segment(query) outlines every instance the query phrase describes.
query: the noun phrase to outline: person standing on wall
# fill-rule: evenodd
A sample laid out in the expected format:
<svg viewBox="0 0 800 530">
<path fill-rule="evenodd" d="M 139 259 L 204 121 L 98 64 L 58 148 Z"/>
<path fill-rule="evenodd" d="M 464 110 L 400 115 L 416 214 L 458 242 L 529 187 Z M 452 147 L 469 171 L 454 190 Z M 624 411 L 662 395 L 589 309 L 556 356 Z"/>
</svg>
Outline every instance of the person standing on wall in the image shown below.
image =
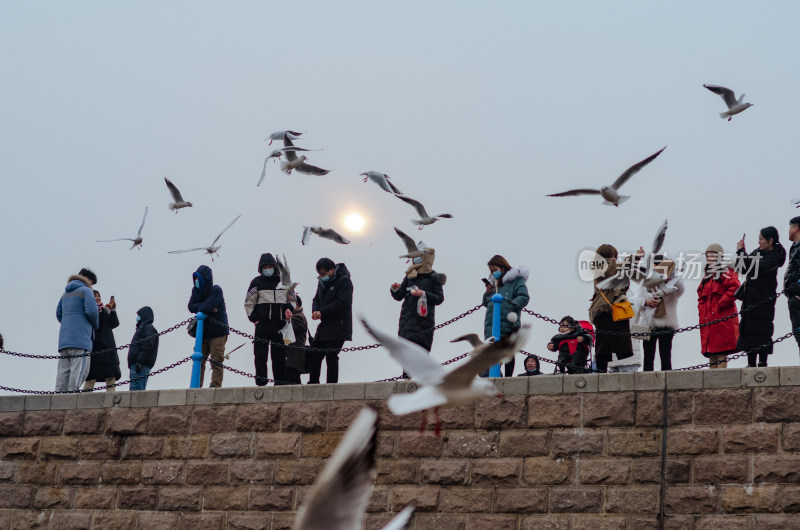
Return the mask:
<svg viewBox="0 0 800 530">
<path fill-rule="evenodd" d="M 219 285 L 214 285 L 212 269 L 202 264 L 193 275 L 193 287 L 188 307 L 191 313 L 203 312 L 208 318 L 204 320 L 202 343 L 202 358 L 200 377 L 200 388 L 203 384 L 206 360 L 212 361 L 211 366 L 212 375 L 210 387 L 221 387 L 224 373 L 222 365 L 224 358 L 225 345 L 229 334 L 226 306 L 222 289 Z"/>
<path fill-rule="evenodd" d="M 326 383 L 338 383 L 338 356 L 345 341 L 352 340 L 352 314 L 353 286 L 348 269 L 344 263 L 335 264 L 330 258 L 322 258 L 315 264 L 319 280 L 317 291 L 312 303 L 312 320 L 320 321 L 311 345 L 312 349 L 307 353 L 310 377 L 309 384 L 320 384 L 321 365 L 324 358 L 327 366 Z"/>
<path fill-rule="evenodd" d="M 66 288 L 57 305 L 56 317 L 60 324 L 58 350 L 61 357 L 58 362 L 57 377 L 55 387 L 56 392 L 74 392 L 80 389 L 87 377 L 90 365 L 90 356 L 95 331 L 99 326 L 99 313 L 91 287 L 97 283 L 97 277 L 91 270 L 84 268 L 76 275 L 70 276 Z"/>
<path fill-rule="evenodd" d="M 150 373 L 157 359 L 159 340 L 158 332 L 154 326 L 154 312 L 148 305 L 137 311 L 136 330 L 132 338 L 127 360 L 131 378 L 130 391 L 145 390 Z"/>
<path fill-rule="evenodd" d="M 529 302 L 530 298 L 526 283 L 529 276 L 529 271 L 522 267 L 512 267 L 502 255 L 495 255 L 487 263 L 490 275 L 490 279 L 484 279 L 485 290 L 482 300 L 482 305 L 486 307 L 484 323 L 484 337 L 487 341 L 493 334 L 494 303 L 491 299 L 494 294 L 502 295 L 501 310 L 500 339 L 505 338 L 521 327 L 521 311 Z M 505 377 L 512 377 L 516 360 L 512 358 L 505 366 L 504 373 Z M 509 319 L 509 314 L 514 314 L 516 318 Z"/>
<path fill-rule="evenodd" d="M 90 367 L 84 389 L 92 389 L 98 379 L 105 382 L 106 391 L 115 391 L 114 383 L 121 378 L 120 364 L 115 341 L 113 330 L 119 326 L 119 321 L 116 311 L 116 303 L 113 295 L 107 305 L 102 304 L 100 292 L 95 290 L 93 291 L 99 314 L 99 327 L 96 331 L 92 350 L 93 354 L 91 358 Z M 94 353 L 100 351 L 104 353 Z"/>
<path fill-rule="evenodd" d="M 789 263 L 784 278 L 784 288 L 788 301 L 788 305 L 791 323 L 795 338 L 800 348 L 800 216 L 790 219 L 789 238 L 792 243 L 789 252 Z"/>
<path fill-rule="evenodd" d="M 705 253 L 706 263 L 704 276 L 697 289 L 699 321 L 701 325 L 726 317 L 730 318 L 712 325 L 708 325 L 700 328 L 701 354 L 709 360 L 711 369 L 727 369 L 727 355 L 737 351 L 736 346 L 739 335 L 739 320 L 735 294 L 741 285 L 738 276 L 733 269 L 733 264 L 724 262 L 724 251 L 721 245 L 715 243 L 708 246 Z"/>
</svg>

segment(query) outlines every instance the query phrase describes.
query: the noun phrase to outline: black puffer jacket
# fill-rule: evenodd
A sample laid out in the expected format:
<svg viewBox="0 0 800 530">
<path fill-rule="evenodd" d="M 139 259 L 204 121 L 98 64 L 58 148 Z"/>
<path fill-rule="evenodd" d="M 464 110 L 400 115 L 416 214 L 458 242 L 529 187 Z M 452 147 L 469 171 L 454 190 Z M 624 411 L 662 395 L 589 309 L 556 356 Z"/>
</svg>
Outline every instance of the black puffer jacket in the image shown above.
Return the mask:
<svg viewBox="0 0 800 530">
<path fill-rule="evenodd" d="M 750 350 L 757 346 L 771 342 L 774 329 L 774 322 L 776 300 L 764 301 L 775 295 L 778 286 L 777 275 L 778 270 L 784 263 L 786 259 L 786 251 L 780 243 L 775 243 L 771 251 L 764 252 L 757 250 L 747 254 L 742 250 L 737 251 L 738 269 L 747 273 L 742 289 L 744 294 L 741 307 L 740 334 L 737 344 L 737 348 L 742 351 Z M 760 255 L 760 259 L 753 257 Z"/>
<path fill-rule="evenodd" d="M 317 291 L 312 304 L 312 311 L 321 311 L 321 320 L 314 337 L 314 341 L 347 341 L 352 340 L 352 312 L 353 286 L 348 269 L 342 262 L 336 265 L 334 276 L 327 281 L 319 280 Z"/>
<path fill-rule="evenodd" d="M 193 280 L 200 279 L 200 288 L 193 287 L 188 307 L 191 313 L 203 312 L 208 317 L 220 322 L 225 325 L 216 324 L 209 319 L 204 320 L 203 333 L 203 341 L 229 335 L 228 320 L 223 292 L 221 287 L 213 284 L 213 275 L 210 267 L 201 265 L 193 275 Z"/>
<path fill-rule="evenodd" d="M 245 307 L 249 320 L 254 323 L 258 322 L 259 327 L 267 326 L 272 328 L 279 329 L 285 325 L 285 311 L 292 308 L 287 299 L 287 293 L 281 284 L 281 277 L 275 260 L 272 254 L 266 253 L 261 255 L 258 266 L 259 274 L 251 282 L 246 295 Z M 275 269 L 272 276 L 266 277 L 261 274 L 261 269 L 270 264 Z"/>
<path fill-rule="evenodd" d="M 789 261 L 784 278 L 784 287 L 787 296 L 796 296 L 800 295 L 800 241 L 794 242 L 789 251 Z"/>
<path fill-rule="evenodd" d="M 88 380 L 102 380 L 112 377 L 118 378 L 121 376 L 119 364 L 120 364 L 118 353 L 115 349 L 116 345 L 113 330 L 119 326 L 119 320 L 116 312 L 104 307 L 99 312 L 99 327 L 96 331 L 92 351 L 111 350 L 100 354 L 91 356 L 91 360 L 89 373 L 87 377 Z"/>
<path fill-rule="evenodd" d="M 444 301 L 443 286 L 446 281 L 445 275 L 433 271 L 425 274 L 418 274 L 414 279 L 404 278 L 399 288 L 395 291 L 390 291 L 392 296 L 395 300 L 402 301 L 399 323 L 398 336 L 404 338 L 421 346 L 429 351 L 432 345 L 434 334 L 433 328 L 435 324 L 435 306 L 439 305 Z M 419 316 L 417 309 L 419 298 L 412 295 L 409 290 L 414 285 L 426 293 L 427 305 L 427 316 L 423 317 Z"/>
<path fill-rule="evenodd" d="M 157 358 L 159 342 L 158 332 L 153 325 L 154 319 L 154 315 L 153 310 L 148 306 L 144 306 L 136 313 L 141 319 L 137 324 L 136 329 L 131 342 L 133 343 L 129 350 L 128 357 L 128 367 L 139 364 L 152 368 L 155 364 Z"/>
</svg>

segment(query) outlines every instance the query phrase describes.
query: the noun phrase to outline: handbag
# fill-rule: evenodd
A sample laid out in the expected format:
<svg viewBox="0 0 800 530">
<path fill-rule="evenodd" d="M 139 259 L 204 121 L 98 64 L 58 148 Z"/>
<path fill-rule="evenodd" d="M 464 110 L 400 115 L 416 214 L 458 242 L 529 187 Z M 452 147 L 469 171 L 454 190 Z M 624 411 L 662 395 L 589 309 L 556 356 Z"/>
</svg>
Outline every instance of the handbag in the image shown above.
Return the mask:
<svg viewBox="0 0 800 530">
<path fill-rule="evenodd" d="M 611 303 L 605 295 L 602 290 L 598 290 L 606 301 L 611 306 L 612 320 L 615 322 L 627 320 L 634 317 L 634 312 L 631 303 L 627 300 L 621 302 Z"/>
<path fill-rule="evenodd" d="M 197 319 L 195 316 L 187 325 L 187 332 L 191 337 L 196 338 Z"/>
</svg>

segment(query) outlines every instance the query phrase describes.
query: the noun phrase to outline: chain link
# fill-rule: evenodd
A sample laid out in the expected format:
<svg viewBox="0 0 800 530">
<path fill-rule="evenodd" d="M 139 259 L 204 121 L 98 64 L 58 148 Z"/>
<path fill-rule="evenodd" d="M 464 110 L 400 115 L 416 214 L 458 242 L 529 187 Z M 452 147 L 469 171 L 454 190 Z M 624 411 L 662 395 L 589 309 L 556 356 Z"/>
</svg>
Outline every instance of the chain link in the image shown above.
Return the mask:
<svg viewBox="0 0 800 530">
<path fill-rule="evenodd" d="M 89 357 L 111 352 L 124 350 L 135 344 L 152 339 L 149 337 L 147 338 L 139 339 L 123 346 L 90 352 L 84 354 L 68 355 L 45 355 L 27 354 L 0 349 L 0 353 L 23 358 L 46 359 L 67 359 L 85 357 Z M 193 319 L 190 318 L 158 333 L 159 337 L 181 328 L 189 323 Z"/>
</svg>

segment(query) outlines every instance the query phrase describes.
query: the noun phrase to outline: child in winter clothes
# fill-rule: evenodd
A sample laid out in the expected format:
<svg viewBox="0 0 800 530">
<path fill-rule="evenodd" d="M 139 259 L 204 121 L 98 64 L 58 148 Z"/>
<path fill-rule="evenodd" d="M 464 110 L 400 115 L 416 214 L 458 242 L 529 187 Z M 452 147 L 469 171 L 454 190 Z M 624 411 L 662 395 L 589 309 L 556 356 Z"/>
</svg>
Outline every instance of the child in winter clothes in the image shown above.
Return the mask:
<svg viewBox="0 0 800 530">
<path fill-rule="evenodd" d="M 571 374 L 579 373 L 583 373 L 586 362 L 592 342 L 592 337 L 572 316 L 565 316 L 560 320 L 559 327 L 559 333 L 553 337 L 547 345 L 548 350 L 555 352 L 559 351 L 558 362 L 558 367 L 561 373 L 567 372 Z"/>
</svg>

